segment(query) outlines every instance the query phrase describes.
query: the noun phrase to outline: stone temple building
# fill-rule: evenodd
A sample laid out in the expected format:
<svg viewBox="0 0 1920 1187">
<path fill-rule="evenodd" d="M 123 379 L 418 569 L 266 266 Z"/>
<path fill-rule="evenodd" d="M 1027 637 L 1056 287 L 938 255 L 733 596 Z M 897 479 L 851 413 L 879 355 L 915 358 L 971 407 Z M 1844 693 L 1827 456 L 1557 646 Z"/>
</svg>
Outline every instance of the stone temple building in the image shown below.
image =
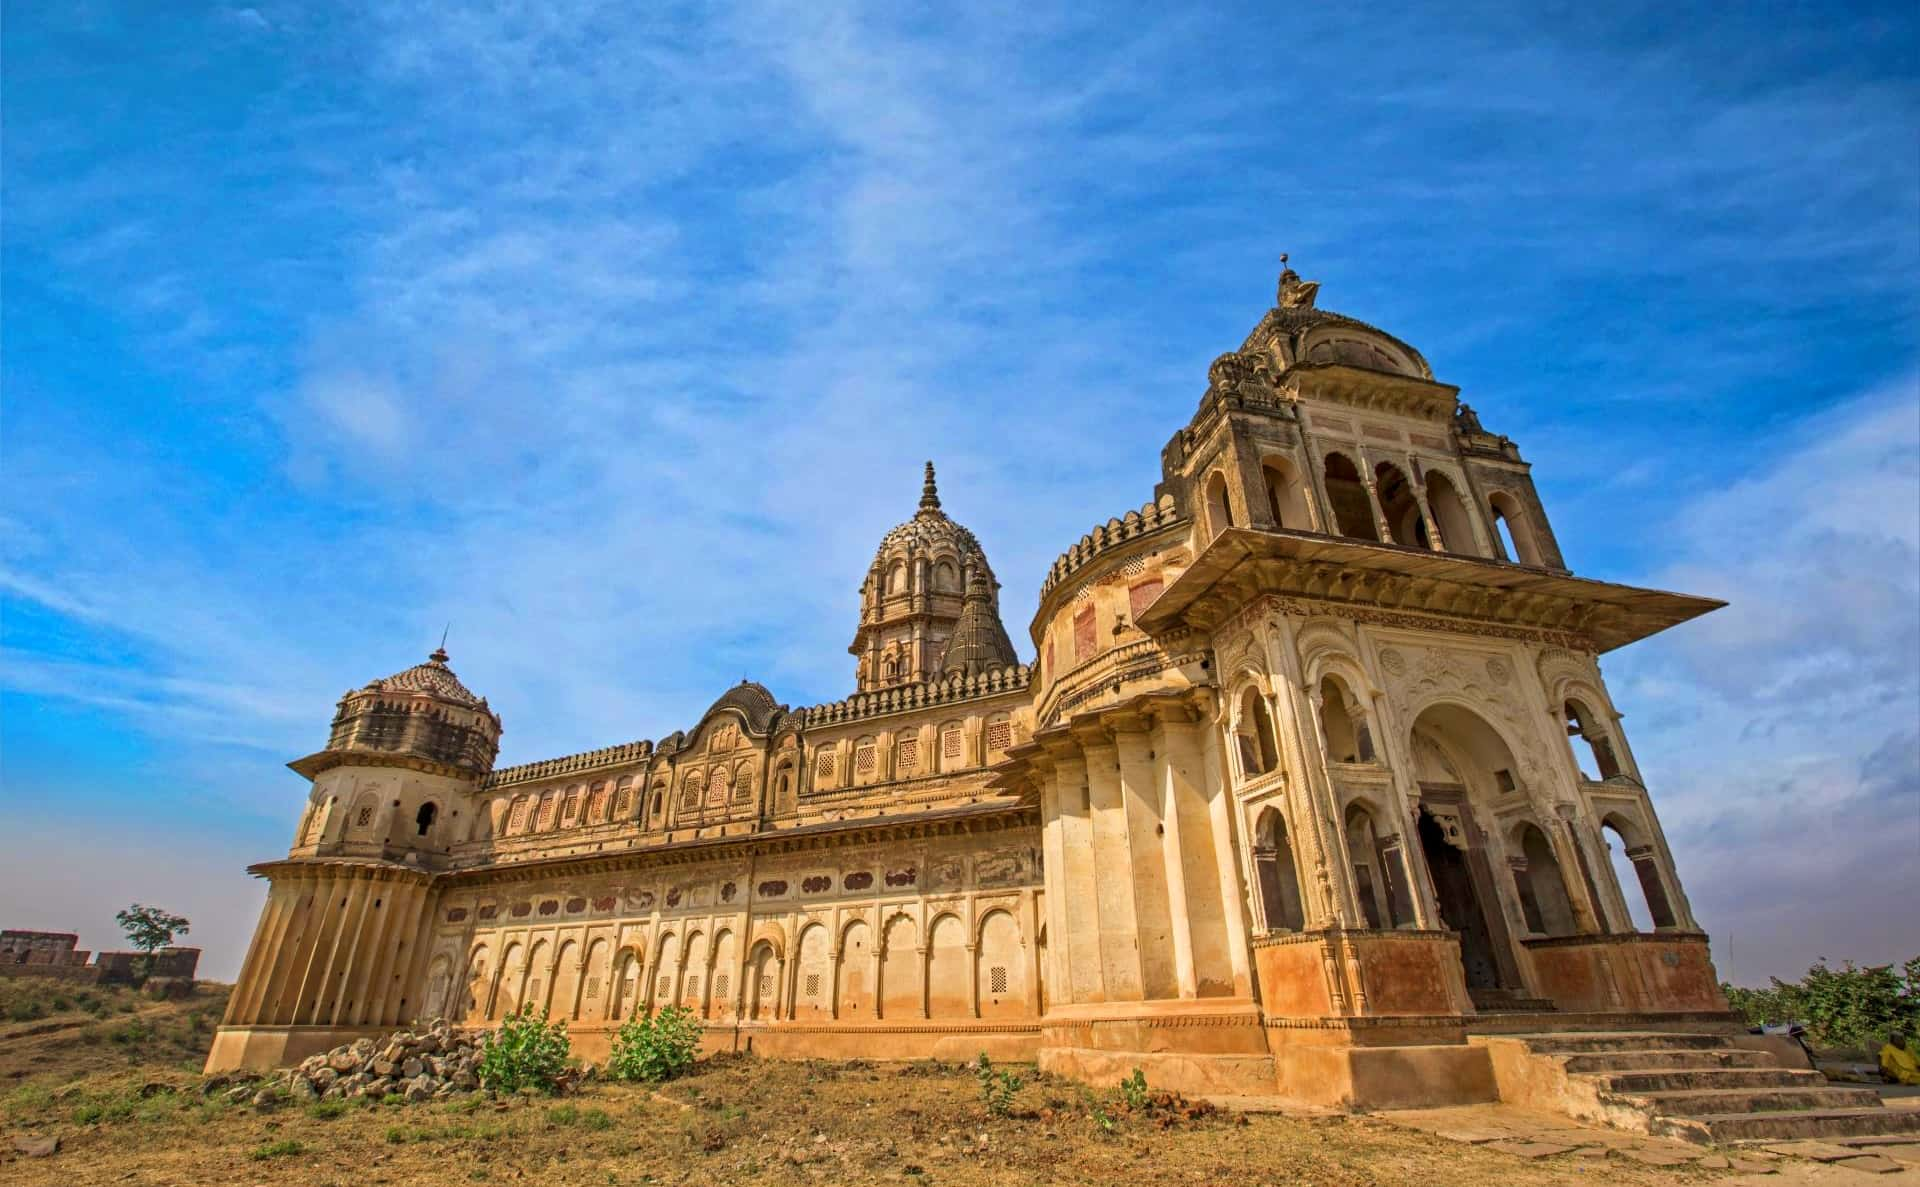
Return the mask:
<svg viewBox="0 0 1920 1187">
<path fill-rule="evenodd" d="M 1707 950 L 1597 658 L 1720 604 L 1574 576 L 1515 442 L 1487 429 L 1408 342 L 1317 305 L 1317 286 L 1289 271 L 1243 345 L 1213 362 L 1200 404 L 1165 444 L 1153 497 L 1072 542 L 1041 583 L 1027 629 L 1037 661 L 1021 664 L 1002 621 L 1000 585 L 980 540 L 943 510 L 930 464 L 917 510 L 883 537 L 861 585 L 850 696 L 798 709 L 743 681 L 669 736 L 497 769 L 501 718 L 453 673 L 446 652 L 341 697 L 324 748 L 291 764 L 312 786 L 287 856 L 251 867 L 271 890 L 208 1068 L 280 1063 L 414 1019 L 443 1015 L 482 1027 L 527 1004 L 569 1022 L 577 1053 L 602 1056 L 621 1019 L 681 1003 L 708 1020 L 710 1044 L 773 1056 L 1036 1059 L 1045 1068 L 1104 1082 L 1140 1066 L 1155 1086 L 1359 1104 L 1489 1099 L 1501 1075 L 1490 1035 L 1639 1027 L 1733 1032 Z"/>
</svg>

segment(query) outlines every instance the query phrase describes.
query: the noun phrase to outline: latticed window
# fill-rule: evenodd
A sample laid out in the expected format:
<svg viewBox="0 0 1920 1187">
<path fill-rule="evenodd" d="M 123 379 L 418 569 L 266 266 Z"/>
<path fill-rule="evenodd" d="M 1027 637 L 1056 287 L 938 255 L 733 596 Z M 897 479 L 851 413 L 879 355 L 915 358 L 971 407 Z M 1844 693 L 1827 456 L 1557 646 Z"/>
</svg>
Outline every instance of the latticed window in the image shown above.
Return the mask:
<svg viewBox="0 0 1920 1187">
<path fill-rule="evenodd" d="M 876 748 L 872 745 L 864 745 L 856 748 L 855 759 L 855 775 L 860 776 L 870 775 L 875 771 L 877 764 Z"/>
<path fill-rule="evenodd" d="M 581 800 L 581 793 L 576 789 L 568 792 L 565 798 L 562 819 L 565 825 L 572 826 L 578 822 Z"/>
<path fill-rule="evenodd" d="M 918 768 L 918 738 L 905 738 L 898 743 L 897 752 L 897 766 L 901 774 L 909 773 Z"/>
<path fill-rule="evenodd" d="M 986 725 L 986 740 L 989 751 L 997 752 L 1006 750 L 1012 743 L 1011 725 L 1009 721 L 992 721 Z"/>
<path fill-rule="evenodd" d="M 764 1000 L 769 1000 L 773 997 L 775 990 L 775 978 L 770 972 L 760 977 L 758 985 L 758 996 Z"/>
<path fill-rule="evenodd" d="M 1005 994 L 1008 990 L 1008 978 L 1006 966 L 992 966 L 989 971 L 989 993 L 994 994 Z"/>
<path fill-rule="evenodd" d="M 658 980 L 656 996 L 659 998 L 665 998 L 670 994 L 671 988 L 671 979 L 669 975 L 661 975 Z"/>
<path fill-rule="evenodd" d="M 371 824 L 374 810 L 372 804 L 361 806 L 356 817 L 356 826 L 364 828 Z"/>
<path fill-rule="evenodd" d="M 1082 662 L 1092 657 L 1096 649 L 1095 618 L 1095 609 L 1091 604 L 1075 614 L 1073 621 L 1075 663 Z"/>
<path fill-rule="evenodd" d="M 960 726 L 956 725 L 947 727 L 942 733 L 941 746 L 943 759 L 950 760 L 957 760 L 962 756 L 963 746 L 963 733 Z"/>
<path fill-rule="evenodd" d="M 692 976 L 687 979 L 685 995 L 689 1001 L 698 1001 L 700 996 L 700 977 Z"/>
<path fill-rule="evenodd" d="M 527 999 L 529 1003 L 535 1003 L 539 1001 L 541 994 L 542 982 L 538 979 L 534 979 L 529 984 Z"/>
<path fill-rule="evenodd" d="M 833 750 L 824 748 L 818 752 L 816 759 L 816 778 L 829 778 L 833 775 L 835 767 Z"/>
<path fill-rule="evenodd" d="M 724 999 L 727 994 L 730 980 L 728 974 L 720 974 L 713 979 L 713 991 L 716 999 Z"/>
<path fill-rule="evenodd" d="M 820 995 L 821 978 L 819 974 L 815 973 L 806 974 L 804 993 L 807 998 L 816 1000 Z"/>
<path fill-rule="evenodd" d="M 557 793 L 549 792 L 541 800 L 537 824 L 538 829 L 545 830 L 553 827 L 558 809 L 559 799 Z"/>
<path fill-rule="evenodd" d="M 589 977 L 585 984 L 583 995 L 586 1000 L 597 1000 L 599 993 L 599 983 L 597 978 Z"/>
</svg>

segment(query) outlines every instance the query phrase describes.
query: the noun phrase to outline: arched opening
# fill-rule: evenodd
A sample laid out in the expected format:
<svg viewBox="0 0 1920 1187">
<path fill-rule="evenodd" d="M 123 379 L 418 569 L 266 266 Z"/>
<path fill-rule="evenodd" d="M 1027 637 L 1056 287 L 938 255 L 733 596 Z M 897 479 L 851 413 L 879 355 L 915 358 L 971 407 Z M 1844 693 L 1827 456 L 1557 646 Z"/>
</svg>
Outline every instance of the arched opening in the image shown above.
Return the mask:
<svg viewBox="0 0 1920 1187">
<path fill-rule="evenodd" d="M 459 1004 L 459 1008 L 448 1011 L 456 1021 L 478 1022 L 486 1017 L 491 988 L 489 977 L 489 948 L 483 943 L 475 946 L 469 957 L 464 999 Z"/>
<path fill-rule="evenodd" d="M 1480 1008 L 1497 1008 L 1520 992 L 1521 981 L 1503 904 L 1513 892 L 1510 878 L 1495 879 L 1493 860 L 1476 816 L 1490 819 L 1494 808 L 1519 791 L 1513 772 L 1517 764 L 1506 741 L 1485 719 L 1461 705 L 1444 704 L 1427 707 L 1414 721 L 1410 742 L 1421 800 L 1418 834 L 1444 926 L 1457 933 L 1466 984 Z"/>
<path fill-rule="evenodd" d="M 496 1020 L 515 1012 L 521 1001 L 521 982 L 525 967 L 525 950 L 519 943 L 513 943 L 507 949 L 501 967 L 499 982 L 488 1005 L 486 1016 L 488 1020 Z"/>
<path fill-rule="evenodd" d="M 1507 492 L 1496 492 L 1490 498 L 1490 507 L 1496 529 L 1508 559 L 1524 565 L 1539 566 L 1543 561 L 1531 524 L 1519 501 Z"/>
<path fill-rule="evenodd" d="M 617 958 L 610 990 L 610 1018 L 617 1021 L 626 1018 L 634 1012 L 639 999 L 640 980 L 643 969 L 641 956 L 636 952 L 629 949 L 622 951 Z"/>
<path fill-rule="evenodd" d="M 1233 524 L 1226 480 L 1223 474 L 1216 471 L 1207 479 L 1205 500 L 1210 531 L 1209 536 L 1216 536 Z"/>
<path fill-rule="evenodd" d="M 892 916 L 885 926 L 881 967 L 881 1016 L 892 1019 L 920 1017 L 922 996 L 921 957 L 917 950 L 918 930 L 913 919 L 903 914 Z"/>
<path fill-rule="evenodd" d="M 729 929 L 721 929 L 714 939 L 709 969 L 709 990 L 710 1012 L 713 1017 L 728 1018 L 734 1014 L 738 987 L 733 984 L 735 961 L 735 948 L 734 933 Z"/>
<path fill-rule="evenodd" d="M 1582 744 L 1574 748 L 1575 756 L 1583 777 L 1592 780 L 1596 771 L 1599 780 L 1610 779 L 1621 773 L 1611 739 L 1599 725 L 1594 715 L 1581 701 L 1570 699 L 1564 703 L 1567 734 Z"/>
<path fill-rule="evenodd" d="M 1357 895 L 1368 926 L 1376 929 L 1396 927 L 1410 919 L 1410 906 L 1405 897 L 1405 889 L 1399 864 L 1378 833 L 1372 813 L 1362 804 L 1356 803 L 1348 807 L 1344 820 L 1349 859 L 1354 875 Z"/>
<path fill-rule="evenodd" d="M 583 965 L 580 945 L 576 941 L 569 940 L 562 943 L 554 966 L 553 983 L 549 1013 L 557 1019 L 572 1019 L 577 1017 Z"/>
<path fill-rule="evenodd" d="M 895 561 L 889 569 L 886 585 L 886 591 L 889 596 L 907 593 L 908 583 L 908 569 L 903 561 Z"/>
<path fill-rule="evenodd" d="M 1402 470 L 1391 462 L 1382 462 L 1376 468 L 1376 492 L 1394 544 L 1429 549 L 1430 544 L 1420 506 L 1411 484 Z"/>
<path fill-rule="evenodd" d="M 1024 1014 L 1026 970 L 1019 928 L 1013 916 L 1005 910 L 997 910 L 988 914 L 982 922 L 977 950 L 976 991 L 981 1018 Z"/>
<path fill-rule="evenodd" d="M 748 976 L 749 1016 L 755 1021 L 765 1022 L 777 1020 L 778 1016 L 780 970 L 778 958 L 770 941 L 762 940 L 756 944 L 748 961 Z"/>
<path fill-rule="evenodd" d="M 1236 735 L 1243 774 L 1250 779 L 1270 772 L 1278 766 L 1277 747 L 1272 719 L 1266 700 L 1257 688 L 1248 687 L 1240 698 Z"/>
<path fill-rule="evenodd" d="M 796 947 L 796 980 L 791 1017 L 825 1017 L 830 1011 L 833 972 L 830 939 L 826 928 L 818 923 L 809 925 L 801 934 Z"/>
<path fill-rule="evenodd" d="M 935 1018 L 967 1017 L 972 1015 L 970 992 L 972 954 L 968 950 L 966 929 L 958 917 L 949 914 L 940 916 L 930 930 L 928 961 L 928 1016 Z"/>
<path fill-rule="evenodd" d="M 1285 821 L 1277 809 L 1269 807 L 1256 820 L 1254 858 L 1266 928 L 1270 931 L 1299 931 L 1305 928 L 1305 920 L 1296 866 Z"/>
<path fill-rule="evenodd" d="M 836 1016 L 842 1019 L 869 1020 L 873 1018 L 871 929 L 865 921 L 856 919 L 848 923 L 842 935 L 839 957 Z"/>
<path fill-rule="evenodd" d="M 1519 857 L 1513 864 L 1515 881 L 1524 917 L 1530 931 L 1547 936 L 1571 935 L 1576 930 L 1572 906 L 1558 861 L 1544 832 L 1530 821 L 1521 825 L 1516 838 Z"/>
<path fill-rule="evenodd" d="M 1298 470 L 1290 460 L 1274 457 L 1263 462 L 1262 470 L 1270 511 L 1276 526 L 1288 530 L 1311 530 L 1311 520 L 1305 488 Z"/>
<path fill-rule="evenodd" d="M 952 562 L 944 559 L 934 567 L 933 581 L 935 591 L 942 593 L 958 593 L 960 589 L 958 570 Z"/>
<path fill-rule="evenodd" d="M 1324 480 L 1337 534 L 1345 537 L 1378 542 L 1378 533 L 1368 492 L 1354 463 L 1343 454 L 1331 453 L 1325 459 Z"/>
<path fill-rule="evenodd" d="M 705 932 L 694 932 L 688 938 L 680 989 L 677 999 L 681 1005 L 702 1017 L 706 1016 L 707 991 L 710 987 L 706 977 L 709 967 L 709 942 Z"/>
<path fill-rule="evenodd" d="M 415 816 L 416 836 L 421 837 L 427 837 L 436 819 L 437 805 L 429 801 L 421 805 Z"/>
<path fill-rule="evenodd" d="M 1610 862 L 1626 903 L 1635 930 L 1645 932 L 1677 925 L 1653 846 L 1643 838 L 1637 824 L 1616 813 L 1608 815 L 1602 822 L 1603 835 L 1608 845 Z"/>
<path fill-rule="evenodd" d="M 1441 547 L 1447 552 L 1465 555 L 1478 555 L 1470 518 L 1465 503 L 1454 484 L 1444 473 L 1428 471 L 1426 477 L 1427 503 L 1441 537 Z"/>
<path fill-rule="evenodd" d="M 675 979 L 679 970 L 680 950 L 678 936 L 670 932 L 662 938 L 654 964 L 651 991 L 648 995 L 650 1011 L 656 1013 L 674 1003 Z"/>
<path fill-rule="evenodd" d="M 1363 712 L 1343 681 L 1332 675 L 1326 675 L 1320 683 L 1322 733 L 1328 759 L 1333 762 L 1350 763 L 1375 761 L 1375 752 L 1370 731 Z"/>
</svg>

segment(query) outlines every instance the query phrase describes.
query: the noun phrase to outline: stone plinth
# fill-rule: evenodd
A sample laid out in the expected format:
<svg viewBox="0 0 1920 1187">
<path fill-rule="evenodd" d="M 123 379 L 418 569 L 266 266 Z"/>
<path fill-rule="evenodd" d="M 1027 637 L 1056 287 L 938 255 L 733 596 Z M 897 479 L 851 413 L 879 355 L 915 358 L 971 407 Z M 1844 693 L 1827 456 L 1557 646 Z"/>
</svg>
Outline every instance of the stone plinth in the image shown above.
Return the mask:
<svg viewBox="0 0 1920 1187">
<path fill-rule="evenodd" d="M 1719 987 L 1705 934 L 1690 932 L 1661 932 L 1548 938 L 1523 941 L 1531 958 L 1537 990 L 1563 1011 L 1603 1013 L 1724 1012 L 1729 1008 Z"/>
</svg>

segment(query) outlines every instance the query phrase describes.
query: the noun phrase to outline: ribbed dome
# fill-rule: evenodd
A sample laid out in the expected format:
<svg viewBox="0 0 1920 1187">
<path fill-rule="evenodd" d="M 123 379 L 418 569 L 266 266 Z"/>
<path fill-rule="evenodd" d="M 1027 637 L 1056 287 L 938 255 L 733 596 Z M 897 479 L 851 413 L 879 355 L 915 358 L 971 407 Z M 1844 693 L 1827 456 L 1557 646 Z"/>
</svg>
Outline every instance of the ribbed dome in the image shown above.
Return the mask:
<svg viewBox="0 0 1920 1187">
<path fill-rule="evenodd" d="M 993 608 L 988 580 L 983 574 L 977 573 L 969 581 L 961 614 L 948 641 L 940 666 L 941 674 L 971 676 L 1014 665 L 1017 661 L 1010 639 Z"/>
<path fill-rule="evenodd" d="M 436 649 L 426 661 L 385 678 L 370 682 L 364 687 L 370 691 L 391 692 L 425 692 L 446 700 L 470 707 L 479 707 L 484 701 L 464 686 L 447 664 L 449 657 L 444 649 Z"/>
<path fill-rule="evenodd" d="M 941 509 L 932 462 L 927 462 L 920 506 L 913 518 L 894 527 L 884 535 L 875 555 L 871 568 L 881 569 L 889 559 L 902 555 L 950 550 L 958 555 L 963 565 L 971 564 L 991 574 L 985 554 L 973 533 L 947 516 Z"/>
<path fill-rule="evenodd" d="M 777 703 L 771 692 L 760 683 L 744 680 L 731 688 L 713 703 L 702 717 L 704 721 L 723 708 L 733 708 L 741 713 L 754 733 L 765 734 L 774 719 L 787 708 Z"/>
</svg>

